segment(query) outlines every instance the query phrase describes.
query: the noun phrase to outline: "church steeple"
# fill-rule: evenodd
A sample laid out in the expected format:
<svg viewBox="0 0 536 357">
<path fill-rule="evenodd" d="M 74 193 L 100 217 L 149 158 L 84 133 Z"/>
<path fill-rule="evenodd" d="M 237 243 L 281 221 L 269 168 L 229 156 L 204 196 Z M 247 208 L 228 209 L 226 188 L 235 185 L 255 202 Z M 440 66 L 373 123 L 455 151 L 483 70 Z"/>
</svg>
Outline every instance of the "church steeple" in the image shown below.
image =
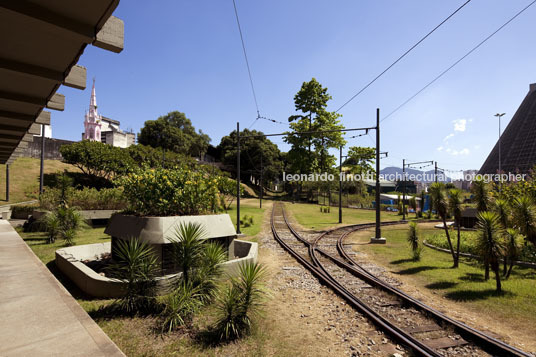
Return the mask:
<svg viewBox="0 0 536 357">
<path fill-rule="evenodd" d="M 93 79 L 93 85 L 90 100 L 89 111 L 85 115 L 85 119 L 84 123 L 85 131 L 83 135 L 83 139 L 95 141 L 101 141 L 101 118 L 98 113 L 97 108 L 96 94 L 95 85 L 95 79 Z"/>
</svg>

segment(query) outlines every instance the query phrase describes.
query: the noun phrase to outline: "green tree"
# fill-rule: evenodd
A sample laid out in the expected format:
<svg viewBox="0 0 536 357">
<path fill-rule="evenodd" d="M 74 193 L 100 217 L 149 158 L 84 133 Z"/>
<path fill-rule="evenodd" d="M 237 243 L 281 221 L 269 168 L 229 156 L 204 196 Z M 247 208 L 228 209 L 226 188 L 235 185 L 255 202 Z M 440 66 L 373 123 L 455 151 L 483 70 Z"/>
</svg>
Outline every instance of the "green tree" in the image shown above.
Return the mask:
<svg viewBox="0 0 536 357">
<path fill-rule="evenodd" d="M 253 177 L 258 181 L 261 173 L 261 155 L 262 157 L 262 167 L 263 179 L 268 182 L 277 178 L 283 170 L 283 163 L 281 153 L 277 145 L 264 136 L 262 132 L 246 129 L 240 132 L 240 137 L 241 153 L 240 157 L 241 163 L 241 180 L 244 182 L 250 182 L 250 178 Z M 218 148 L 222 154 L 221 160 L 225 165 L 236 168 L 237 146 L 236 129 L 228 135 L 222 138 Z"/>
<path fill-rule="evenodd" d="M 455 254 L 447 225 L 446 219 L 448 212 L 448 203 L 445 190 L 445 184 L 437 182 L 439 183 L 434 183 L 430 186 L 430 190 L 431 202 L 433 207 L 436 211 L 440 218 L 441 218 L 449 246 L 451 254 L 453 258 L 454 266 L 452 267 L 457 267 L 457 259 Z"/>
<path fill-rule="evenodd" d="M 96 141 L 82 140 L 82 141 L 60 147 L 60 151 L 64 162 L 74 165 L 78 168 L 85 174 L 91 177 L 109 180 L 116 176 L 121 175 L 131 170 L 134 166 L 134 162 L 126 150 Z"/>
<path fill-rule="evenodd" d="M 520 249 L 518 241 L 519 235 L 518 231 L 512 228 L 508 228 L 506 231 L 505 238 L 506 242 L 505 247 L 505 252 L 504 256 L 505 268 L 503 274 L 506 279 L 508 279 L 511 273 L 513 266 L 519 255 Z M 507 260 L 509 263 L 509 267 L 506 271 L 506 264 Z"/>
<path fill-rule="evenodd" d="M 482 260 L 491 267 L 495 275 L 496 281 L 496 292 L 502 292 L 499 270 L 499 259 L 503 254 L 503 248 L 500 237 L 501 237 L 502 233 L 499 217 L 496 213 L 487 211 L 479 212 L 477 226 L 480 234 L 478 236 L 477 244 L 476 248 Z"/>
<path fill-rule="evenodd" d="M 536 245 L 536 207 L 528 195 L 524 195 L 514 199 L 513 208 L 513 218 L 515 226 L 526 239 Z"/>
<path fill-rule="evenodd" d="M 358 147 L 354 146 L 349 148 L 348 152 L 348 156 L 343 165 L 348 166 L 351 168 L 351 172 L 355 174 L 363 174 L 368 172 L 375 173 L 375 170 L 372 165 L 375 161 L 376 152 L 375 148 L 365 147 Z"/>
<path fill-rule="evenodd" d="M 456 257 L 454 261 L 454 267 L 458 267 L 459 263 L 460 252 L 461 230 L 462 208 L 461 209 L 462 201 L 462 192 L 458 189 L 450 189 L 448 197 L 448 203 L 449 209 L 455 220 L 456 225 L 457 229 L 457 238 Z"/>
<path fill-rule="evenodd" d="M 191 122 L 184 113 L 177 111 L 173 111 L 154 120 L 150 120 L 146 121 L 138 136 L 138 142 L 143 145 L 148 145 L 155 148 L 161 148 L 167 151 L 170 151 L 200 158 L 206 153 L 210 142 L 210 137 L 201 131 L 197 132 Z"/>
<path fill-rule="evenodd" d="M 482 180 L 474 180 L 471 185 L 472 201 L 476 203 L 478 212 L 487 211 L 490 204 L 490 198 L 489 185 Z"/>
<path fill-rule="evenodd" d="M 296 111 L 301 113 L 289 117 L 291 132 L 285 137 L 285 141 L 292 146 L 288 153 L 288 159 L 290 166 L 290 170 L 296 173 L 311 173 L 317 171 L 329 170 L 335 163 L 335 157 L 327 152 L 331 148 L 338 148 L 344 145 L 345 141 L 341 132 L 322 133 L 310 134 L 301 134 L 302 132 L 313 131 L 318 131 L 339 130 L 345 128 L 339 121 L 340 114 L 327 111 L 328 101 L 333 98 L 327 93 L 327 88 L 324 88 L 314 77 L 308 82 L 304 82 L 294 98 L 295 106 Z"/>
</svg>

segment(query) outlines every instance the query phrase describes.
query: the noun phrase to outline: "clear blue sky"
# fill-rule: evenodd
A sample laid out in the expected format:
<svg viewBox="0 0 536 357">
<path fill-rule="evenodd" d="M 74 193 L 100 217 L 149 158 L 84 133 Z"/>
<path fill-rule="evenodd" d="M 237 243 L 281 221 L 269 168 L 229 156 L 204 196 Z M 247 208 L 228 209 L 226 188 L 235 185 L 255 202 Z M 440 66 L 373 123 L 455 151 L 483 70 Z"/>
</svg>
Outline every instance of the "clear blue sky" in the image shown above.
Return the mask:
<svg viewBox="0 0 536 357">
<path fill-rule="evenodd" d="M 145 120 L 152 120 L 172 110 L 182 111 L 191 119 L 195 127 L 210 135 L 214 146 L 240 122 L 242 127 L 249 127 L 256 115 L 231 0 L 189 0 L 129 1 L 123 0 L 114 14 L 125 21 L 125 50 L 118 55 L 89 46 L 78 63 L 88 68 L 88 86 L 85 92 L 62 87 L 60 92 L 67 95 L 65 112 L 53 112 L 53 136 L 79 141 L 83 127 L 83 115 L 89 104 L 91 78 L 97 78 L 97 98 L 100 114 L 119 120 L 123 129 L 131 128 L 138 133 Z M 441 0 L 290 0 L 236 0 L 262 115 L 284 122 L 294 113 L 293 97 L 303 82 L 315 77 L 327 88 L 333 97 L 329 109 L 335 110 L 408 48 L 464 2 Z M 529 83 L 536 82 L 534 32 L 536 9 L 534 5 L 477 51 L 397 113 L 382 123 L 382 151 L 389 151 L 390 157 L 382 162 L 382 166 L 401 165 L 402 157 L 412 161 L 437 160 L 440 166 L 449 169 L 479 168 L 499 136 L 496 112 L 507 112 L 502 121 L 504 128 L 528 91 Z M 385 116 L 531 1 L 529 0 L 474 0 L 365 92 L 342 110 L 342 121 L 346 127 L 374 126 L 376 106 Z M 285 126 L 259 120 L 253 127 L 266 133 L 285 131 Z M 373 135 L 352 140 L 349 145 L 373 146 Z"/>
</svg>

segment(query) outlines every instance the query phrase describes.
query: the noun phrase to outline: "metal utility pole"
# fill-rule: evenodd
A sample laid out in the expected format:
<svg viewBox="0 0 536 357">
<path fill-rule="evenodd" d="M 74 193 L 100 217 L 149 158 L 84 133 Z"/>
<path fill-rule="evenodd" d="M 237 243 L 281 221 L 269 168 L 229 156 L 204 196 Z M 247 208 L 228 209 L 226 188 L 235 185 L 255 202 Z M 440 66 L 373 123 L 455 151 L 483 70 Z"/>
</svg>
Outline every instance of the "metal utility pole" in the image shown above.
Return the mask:
<svg viewBox="0 0 536 357">
<path fill-rule="evenodd" d="M 405 169 L 406 165 L 405 163 L 405 159 L 403 159 L 403 186 L 402 205 L 402 210 L 403 220 L 405 220 L 405 205 L 406 187 L 406 178 Z"/>
<path fill-rule="evenodd" d="M 41 195 L 43 192 L 44 169 L 45 149 L 45 126 L 46 125 L 42 124 L 42 144 L 41 148 L 40 169 L 40 177 L 39 194 Z"/>
<path fill-rule="evenodd" d="M 499 136 L 498 140 L 499 158 L 498 166 L 499 168 L 499 172 L 500 176 L 502 174 L 501 167 L 501 118 L 506 114 L 504 113 L 497 113 L 496 112 L 495 117 L 498 117 L 499 121 Z M 499 192 L 502 192 L 502 176 L 500 179 Z"/>
<path fill-rule="evenodd" d="M 6 164 L 6 202 L 8 202 L 10 198 L 9 197 L 10 193 L 9 186 L 9 164 Z"/>
<path fill-rule="evenodd" d="M 342 223 L 342 146 L 340 146 L 340 160 L 339 179 L 339 224 Z"/>
<path fill-rule="evenodd" d="M 241 234 L 240 227 L 240 186 L 241 180 L 240 173 L 240 133 L 239 122 L 237 122 L 237 179 L 237 220 L 236 224 L 237 228 L 236 232 L 237 234 Z"/>
<path fill-rule="evenodd" d="M 263 159 L 262 150 L 261 152 L 261 160 L 260 182 L 260 208 L 262 209 L 263 190 Z"/>
<path fill-rule="evenodd" d="M 435 179 L 435 183 L 439 182 L 438 181 L 437 175 L 438 173 L 437 160 L 435 163 L 435 167 L 434 171 L 435 173 L 434 175 Z"/>
<path fill-rule="evenodd" d="M 381 240 L 381 228 L 380 205 L 380 177 L 379 179 L 380 171 L 380 110 L 381 109 L 377 108 L 376 133 L 376 190 L 375 194 L 376 206 L 376 220 L 375 235 L 375 239 Z"/>
</svg>

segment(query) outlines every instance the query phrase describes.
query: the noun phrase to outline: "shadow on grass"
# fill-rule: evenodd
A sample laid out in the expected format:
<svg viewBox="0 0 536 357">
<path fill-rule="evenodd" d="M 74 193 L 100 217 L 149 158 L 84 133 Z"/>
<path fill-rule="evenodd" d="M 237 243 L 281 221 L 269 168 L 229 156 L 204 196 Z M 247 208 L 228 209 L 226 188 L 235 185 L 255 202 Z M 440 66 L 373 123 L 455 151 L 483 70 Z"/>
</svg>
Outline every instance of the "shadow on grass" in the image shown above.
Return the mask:
<svg viewBox="0 0 536 357">
<path fill-rule="evenodd" d="M 414 260 L 412 259 L 398 259 L 400 260 L 395 260 L 390 262 L 390 264 L 397 265 L 405 263 L 414 262 Z"/>
<path fill-rule="evenodd" d="M 445 289 L 449 289 L 459 284 L 455 282 L 445 281 L 439 281 L 441 282 L 432 283 L 425 285 L 425 287 L 431 289 L 436 290 Z"/>
<path fill-rule="evenodd" d="M 496 292 L 496 290 L 492 289 L 487 289 L 485 290 L 477 290 L 479 291 L 471 290 L 460 290 L 447 293 L 445 296 L 448 299 L 456 301 L 470 301 L 485 300 L 491 297 L 512 297 L 516 295 L 510 292 L 504 291 L 500 293 Z"/>
<path fill-rule="evenodd" d="M 463 281 L 476 282 L 483 282 L 485 281 L 484 276 L 484 274 L 472 273 L 467 273 L 463 276 L 459 277 L 459 279 Z M 491 275 L 493 274 L 492 272 Z"/>
<path fill-rule="evenodd" d="M 401 270 L 395 273 L 402 275 L 410 275 L 419 273 L 423 271 L 438 269 L 438 267 L 432 266 L 416 266 L 418 267 L 414 267 Z"/>
</svg>

